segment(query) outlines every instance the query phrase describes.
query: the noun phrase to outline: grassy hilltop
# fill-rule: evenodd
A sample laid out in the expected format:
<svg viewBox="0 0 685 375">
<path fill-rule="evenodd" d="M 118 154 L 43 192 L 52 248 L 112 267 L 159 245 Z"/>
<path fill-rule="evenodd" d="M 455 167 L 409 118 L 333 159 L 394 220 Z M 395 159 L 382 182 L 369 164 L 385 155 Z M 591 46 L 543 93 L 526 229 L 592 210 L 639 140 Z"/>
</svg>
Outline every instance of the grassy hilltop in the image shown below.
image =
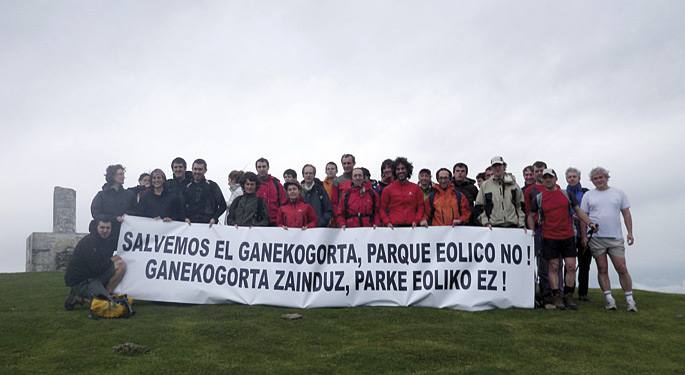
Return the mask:
<svg viewBox="0 0 685 375">
<path fill-rule="evenodd" d="M 23 274 L 0 274 L 0 373 L 109 373 L 113 374 L 242 373 L 490 373 L 652 373 L 656 374 L 685 373 L 685 296 L 639 292 L 635 294 L 640 311 L 636 314 L 626 312 L 622 292 L 616 291 L 619 311 L 604 312 L 599 291 L 590 291 L 593 302 L 581 304 L 580 311 L 500 310 L 474 313 L 426 308 L 384 308 L 374 307 L 302 310 L 257 306 L 227 305 L 176 305 L 141 302 L 134 304 L 138 314 L 128 320 L 88 320 L 85 307 L 67 312 L 61 307 L 68 290 L 63 284 L 63 273 L 27 273 Z M 125 356 L 113 352 L 112 347 L 125 341 L 150 346 L 151 352 L 135 356 Z M 280 319 L 281 314 L 297 311 L 305 316 L 302 320 L 288 321 Z"/>
</svg>

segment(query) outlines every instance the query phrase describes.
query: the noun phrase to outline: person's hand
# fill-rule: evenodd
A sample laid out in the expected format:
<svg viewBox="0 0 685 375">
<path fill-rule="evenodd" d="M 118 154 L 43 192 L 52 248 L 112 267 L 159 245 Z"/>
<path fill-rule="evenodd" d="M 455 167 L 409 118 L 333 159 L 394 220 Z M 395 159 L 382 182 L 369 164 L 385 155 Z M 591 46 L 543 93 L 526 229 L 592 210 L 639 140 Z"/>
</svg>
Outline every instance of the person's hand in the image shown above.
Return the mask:
<svg viewBox="0 0 685 375">
<path fill-rule="evenodd" d="M 489 222 L 487 225 L 486 223 L 486 227 L 491 230 L 492 230 L 492 226 Z"/>
<path fill-rule="evenodd" d="M 375 231 L 376 227 L 377 229 L 377 225 L 374 224 L 372 227 Z"/>
<path fill-rule="evenodd" d="M 307 226 L 304 226 L 301 228 L 303 231 L 307 229 Z"/>
<path fill-rule="evenodd" d="M 339 227 L 343 230 L 345 230 L 347 226 L 346 225 L 342 225 Z"/>
<path fill-rule="evenodd" d="M 120 215 L 122 216 L 119 216 L 115 219 L 120 223 L 122 223 L 124 220 L 125 215 Z"/>
<path fill-rule="evenodd" d="M 416 222 L 412 222 L 411 227 L 412 225 L 412 229 L 414 229 L 416 227 L 417 223 Z"/>
<path fill-rule="evenodd" d="M 596 233 L 598 230 L 598 224 L 594 223 L 591 222 L 588 226 L 592 231 L 592 232 Z"/>
<path fill-rule="evenodd" d="M 392 224 L 393 223 L 389 223 L 388 222 L 387 227 L 394 230 L 394 228 Z"/>
<path fill-rule="evenodd" d="M 238 229 L 239 228 L 238 224 L 235 224 L 235 228 Z"/>
<path fill-rule="evenodd" d="M 629 246 L 633 245 L 634 241 L 634 237 L 633 237 L 632 233 L 628 233 L 627 236 L 627 242 Z"/>
<path fill-rule="evenodd" d="M 418 224 L 425 227 L 428 227 L 428 223 L 427 220 L 424 219 Z"/>
<path fill-rule="evenodd" d="M 288 227 L 284 225 L 280 226 L 285 230 L 288 230 Z"/>
<path fill-rule="evenodd" d="M 211 229 L 212 225 L 216 224 L 216 220 L 213 218 L 212 219 L 211 218 L 209 222 L 209 226 Z"/>
<path fill-rule="evenodd" d="M 525 226 L 523 227 L 524 233 L 525 234 L 527 234 L 528 230 Z"/>
<path fill-rule="evenodd" d="M 173 221 L 170 217 L 166 217 L 162 219 L 164 222 L 169 222 Z"/>
<path fill-rule="evenodd" d="M 188 225 L 191 225 L 191 222 L 189 218 L 186 218 L 185 221 Z"/>
<path fill-rule="evenodd" d="M 458 225 L 462 224 L 461 220 L 455 219 L 454 221 L 453 219 L 452 226 L 453 227 L 454 227 Z"/>
</svg>

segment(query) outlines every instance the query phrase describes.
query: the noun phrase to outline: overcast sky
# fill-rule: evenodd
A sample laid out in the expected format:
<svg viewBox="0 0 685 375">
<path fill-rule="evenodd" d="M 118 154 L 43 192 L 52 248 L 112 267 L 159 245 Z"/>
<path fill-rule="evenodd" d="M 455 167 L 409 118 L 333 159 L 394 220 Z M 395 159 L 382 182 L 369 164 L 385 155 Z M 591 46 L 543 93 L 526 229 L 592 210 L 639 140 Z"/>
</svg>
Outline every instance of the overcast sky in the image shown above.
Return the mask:
<svg viewBox="0 0 685 375">
<path fill-rule="evenodd" d="M 486 166 L 492 155 L 502 155 L 520 182 L 522 167 L 540 159 L 559 172 L 572 165 L 582 170 L 584 185 L 591 187 L 586 172 L 600 164 L 612 172 L 610 184 L 625 190 L 632 204 L 636 242 L 628 251 L 628 263 L 637 286 L 685 292 L 685 259 L 680 237 L 685 199 L 681 151 L 685 133 L 685 1 L 590 1 L 584 2 L 512 1 L 192 1 L 4 1 L 0 2 L 0 154 L 8 172 L 0 193 L 4 200 L 1 218 L 0 272 L 24 271 L 26 237 L 32 232 L 52 230 L 52 193 L 54 185 L 77 189 L 77 231 L 87 231 L 90 201 L 103 184 L 106 165 L 120 162 L 127 167 L 127 185 L 135 185 L 138 174 L 160 167 L 170 174 L 169 161 L 179 155 L 190 161 L 201 156 L 208 161 L 208 176 L 227 190 L 226 175 L 232 169 L 252 168 L 260 155 L 271 160 L 271 173 L 280 177 L 284 169 L 314 163 L 322 176 L 325 163 L 349 152 L 377 178 L 382 159 L 405 154 L 417 167 L 436 169 L 462 160 L 470 166 L 472 177 Z"/>
</svg>

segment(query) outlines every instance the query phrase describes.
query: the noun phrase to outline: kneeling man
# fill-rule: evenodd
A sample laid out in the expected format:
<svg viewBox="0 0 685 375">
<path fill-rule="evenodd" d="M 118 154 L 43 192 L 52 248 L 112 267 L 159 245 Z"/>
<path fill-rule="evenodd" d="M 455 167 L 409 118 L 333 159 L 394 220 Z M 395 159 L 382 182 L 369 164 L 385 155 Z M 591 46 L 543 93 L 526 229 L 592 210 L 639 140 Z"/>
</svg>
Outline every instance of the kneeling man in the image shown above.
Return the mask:
<svg viewBox="0 0 685 375">
<path fill-rule="evenodd" d="M 112 223 L 107 220 L 97 220 L 96 233 L 91 233 L 80 240 L 76 247 L 65 274 L 65 284 L 71 288 L 70 293 L 64 304 L 65 309 L 72 310 L 76 304 L 82 304 L 96 296 L 108 297 L 120 282 L 124 275 L 126 267 L 124 261 L 118 256 L 111 256 L 116 248 L 117 239 L 112 237 Z"/>
</svg>

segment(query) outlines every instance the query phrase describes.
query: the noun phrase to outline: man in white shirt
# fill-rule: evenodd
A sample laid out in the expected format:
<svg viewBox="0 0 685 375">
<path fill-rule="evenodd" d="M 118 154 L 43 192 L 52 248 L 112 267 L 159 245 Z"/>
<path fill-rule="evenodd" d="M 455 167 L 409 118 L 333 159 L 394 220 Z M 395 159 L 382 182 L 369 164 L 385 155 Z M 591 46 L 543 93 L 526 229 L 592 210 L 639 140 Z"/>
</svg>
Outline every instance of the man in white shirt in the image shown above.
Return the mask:
<svg viewBox="0 0 685 375">
<path fill-rule="evenodd" d="M 608 266 L 607 253 L 619 275 L 619 280 L 625 295 L 628 312 L 637 312 L 636 304 L 632 294 L 632 281 L 626 265 L 624 244 L 620 216 L 623 216 L 627 232 L 627 242 L 630 247 L 634 242 L 632 220 L 629 202 L 624 192 L 616 188 L 608 187 L 609 174 L 607 170 L 601 167 L 596 167 L 590 173 L 590 178 L 596 189 L 587 192 L 583 197 L 581 207 L 588 215 L 593 223 L 598 224 L 598 230 L 587 245 L 595 258 L 598 270 L 598 280 L 606 300 L 605 309 L 610 310 L 616 310 L 616 303 L 611 293 L 611 288 L 608 273 Z"/>
</svg>

